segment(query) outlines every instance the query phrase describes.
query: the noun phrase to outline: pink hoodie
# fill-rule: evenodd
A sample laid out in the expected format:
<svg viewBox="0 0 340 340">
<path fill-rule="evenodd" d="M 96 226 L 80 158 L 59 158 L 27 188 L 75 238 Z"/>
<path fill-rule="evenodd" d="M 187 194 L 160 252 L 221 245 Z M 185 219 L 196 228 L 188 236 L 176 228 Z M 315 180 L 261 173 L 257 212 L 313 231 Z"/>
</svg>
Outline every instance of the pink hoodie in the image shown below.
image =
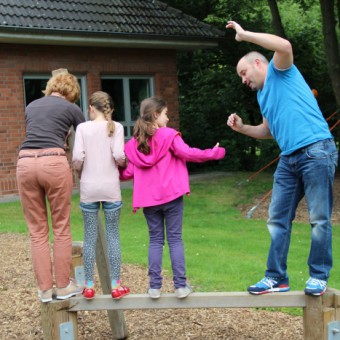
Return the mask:
<svg viewBox="0 0 340 340">
<path fill-rule="evenodd" d="M 128 161 L 128 165 L 126 169 L 120 169 L 120 180 L 126 180 L 133 179 L 133 201 L 132 203 L 134 211 L 139 208 L 163 204 L 171 201 L 185 194 L 190 194 L 189 177 L 186 162 L 202 162 L 221 159 L 225 156 L 225 149 L 220 147 L 216 147 L 204 150 L 189 147 L 182 139 L 180 133 L 173 129 L 166 127 L 158 128 L 155 134 L 150 140 L 150 155 L 145 155 L 137 150 L 137 140 L 133 137 L 125 146 L 125 151 Z"/>
</svg>

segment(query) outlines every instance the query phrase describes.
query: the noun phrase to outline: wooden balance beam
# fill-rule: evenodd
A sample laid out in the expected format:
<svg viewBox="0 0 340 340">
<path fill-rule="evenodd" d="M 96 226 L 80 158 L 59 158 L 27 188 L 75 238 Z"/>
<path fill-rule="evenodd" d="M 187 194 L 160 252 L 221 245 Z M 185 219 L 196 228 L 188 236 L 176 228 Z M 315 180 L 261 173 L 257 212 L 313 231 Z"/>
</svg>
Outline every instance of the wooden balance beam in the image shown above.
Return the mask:
<svg viewBox="0 0 340 340">
<path fill-rule="evenodd" d="M 162 294 L 160 299 L 152 299 L 146 294 L 131 294 L 126 296 L 119 300 L 115 300 L 109 295 L 96 295 L 93 300 L 87 300 L 82 297 L 76 297 L 69 299 L 70 303 L 68 307 L 68 312 L 77 311 L 114 310 L 160 309 L 188 309 L 211 308 L 259 308 L 272 307 L 276 308 L 293 307 L 306 308 L 308 302 L 305 294 L 300 291 L 292 291 L 288 293 L 267 294 L 260 296 L 251 295 L 246 292 L 199 292 L 190 294 L 187 298 L 182 299 L 178 299 L 174 293 L 166 293 Z"/>
<path fill-rule="evenodd" d="M 291 307 L 303 309 L 304 340 L 338 339 L 329 337 L 330 332 L 335 334 L 339 333 L 340 315 L 340 291 L 329 288 L 325 294 L 321 297 L 306 296 L 303 291 L 293 291 L 282 293 L 265 294 L 260 296 L 251 295 L 245 292 L 225 292 L 193 293 L 185 299 L 178 299 L 173 292 L 164 294 L 157 300 L 153 300 L 146 294 L 131 294 L 119 300 L 113 300 L 111 295 L 98 295 L 92 300 L 87 300 L 82 297 L 76 297 L 63 301 L 54 300 L 52 303 L 42 304 L 42 313 L 45 339 L 63 339 L 59 328 L 62 323 L 68 322 L 72 324 L 74 339 L 78 339 L 77 312 L 84 311 L 106 310 L 122 313 L 123 310 L 158 309 L 189 309 L 212 308 L 287 308 Z M 118 313 L 114 327 L 114 339 L 123 339 L 127 337 L 124 316 Z"/>
<path fill-rule="evenodd" d="M 340 340 L 340 291 L 329 287 L 322 297 L 307 296 L 301 291 L 292 291 L 281 293 L 274 293 L 257 296 L 244 292 L 195 292 L 184 299 L 178 299 L 173 292 L 162 294 L 160 299 L 156 300 L 151 299 L 147 294 L 131 294 L 119 300 L 113 300 L 110 294 L 111 292 L 106 242 L 101 223 L 98 219 L 98 230 L 99 234 L 96 251 L 96 261 L 102 288 L 104 295 L 96 295 L 93 300 L 87 300 L 82 297 L 75 297 L 68 300 L 54 300 L 50 303 L 41 303 L 42 326 L 45 340 L 78 340 L 77 312 L 84 311 L 107 310 L 113 339 L 125 339 L 128 335 L 123 312 L 125 310 L 158 309 L 188 309 L 213 308 L 303 308 L 303 315 L 304 340 Z M 73 270 L 82 265 L 82 242 L 75 242 L 73 246 Z"/>
</svg>

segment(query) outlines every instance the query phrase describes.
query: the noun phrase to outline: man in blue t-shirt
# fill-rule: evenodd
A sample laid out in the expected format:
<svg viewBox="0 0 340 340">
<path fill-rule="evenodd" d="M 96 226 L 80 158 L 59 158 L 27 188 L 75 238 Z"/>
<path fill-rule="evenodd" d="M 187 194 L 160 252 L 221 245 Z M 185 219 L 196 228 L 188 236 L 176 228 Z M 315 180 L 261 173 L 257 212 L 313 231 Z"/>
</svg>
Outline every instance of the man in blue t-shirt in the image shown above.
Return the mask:
<svg viewBox="0 0 340 340">
<path fill-rule="evenodd" d="M 332 233 L 331 216 L 333 205 L 333 187 L 334 175 L 338 160 L 338 153 L 331 133 L 312 92 L 299 71 L 293 63 L 293 51 L 290 42 L 280 37 L 271 34 L 246 31 L 236 22 L 230 20 L 225 27 L 236 30 L 235 40 L 253 43 L 274 52 L 273 58 L 270 62 L 259 52 L 250 52 L 240 59 L 237 65 L 237 72 L 245 85 L 257 92 L 257 97 L 263 118 L 262 123 L 256 126 L 246 125 L 236 113 L 229 115 L 227 124 L 234 130 L 254 138 L 264 139 L 275 138 L 281 150 L 280 159 L 274 175 L 274 181 L 267 225 L 271 236 L 271 244 L 267 261 L 267 268 L 264 278 L 247 289 L 252 294 L 263 294 L 271 292 L 282 292 L 290 290 L 287 268 L 287 259 L 290 242 L 292 224 L 298 204 L 304 195 L 306 197 L 311 227 L 311 246 L 308 261 L 310 276 L 306 283 L 305 294 L 319 296 L 326 291 L 329 274 L 332 267 Z"/>
</svg>

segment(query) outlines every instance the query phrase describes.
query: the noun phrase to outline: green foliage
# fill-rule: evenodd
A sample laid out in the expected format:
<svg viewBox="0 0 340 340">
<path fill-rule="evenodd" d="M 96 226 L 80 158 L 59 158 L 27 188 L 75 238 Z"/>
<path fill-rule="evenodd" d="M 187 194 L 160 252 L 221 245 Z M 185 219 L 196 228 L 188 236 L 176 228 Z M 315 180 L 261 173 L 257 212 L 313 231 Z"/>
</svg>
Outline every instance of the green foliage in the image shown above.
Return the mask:
<svg viewBox="0 0 340 340">
<path fill-rule="evenodd" d="M 320 4 L 314 0 L 309 1 L 287 1 L 280 3 L 280 10 L 282 13 L 282 23 L 285 28 L 287 38 L 291 41 L 294 48 L 294 57 L 295 63 L 303 75 L 310 87 L 318 90 L 319 94 L 318 99 L 319 105 L 326 116 L 336 110 L 336 105 L 331 83 L 329 79 L 328 74 L 324 45 L 324 39 L 321 26 L 322 19 L 320 9 Z"/>
<path fill-rule="evenodd" d="M 281 152 L 274 141 L 257 141 L 249 137 L 240 135 L 230 129 L 226 124 L 227 117 L 230 113 L 237 112 L 245 122 L 252 124 L 259 124 L 262 119 L 256 99 L 256 94 L 249 91 L 241 82 L 235 71 L 236 64 L 243 55 L 251 50 L 257 50 L 263 53 L 270 60 L 273 53 L 252 44 L 235 42 L 235 31 L 225 29 L 226 21 L 233 20 L 239 22 L 245 29 L 253 31 L 273 33 L 271 14 L 267 0 L 248 0 L 242 1 L 236 0 L 191 1 L 165 0 L 166 3 L 200 19 L 205 22 L 216 27 L 225 32 L 225 38 L 216 49 L 178 53 L 178 60 L 180 100 L 180 108 L 181 116 L 180 127 L 186 142 L 192 146 L 202 148 L 212 147 L 218 140 L 228 151 L 227 157 L 219 163 L 189 164 L 190 171 L 214 167 L 230 170 L 255 170 L 269 162 Z M 282 21 L 287 37 L 293 43 L 295 61 L 310 87 L 318 90 L 319 94 L 318 99 L 319 105 L 326 118 L 337 109 L 331 83 L 329 78 L 323 43 L 322 24 L 319 0 L 283 0 L 277 1 Z"/>
<path fill-rule="evenodd" d="M 234 66 L 225 65 L 219 64 L 216 55 L 217 54 L 210 51 L 199 51 L 190 55 L 190 64 L 188 61 L 188 54 L 183 54 L 178 57 L 183 58 L 189 64 L 200 65 L 202 68 L 198 71 L 192 72 L 191 86 L 180 86 L 183 90 L 180 97 L 181 127 L 181 131 L 184 139 L 189 145 L 201 148 L 209 148 L 213 146 L 218 142 L 227 149 L 228 157 L 218 163 L 218 166 L 226 170 L 250 170 L 252 161 L 249 150 L 256 147 L 257 141 L 248 137 L 238 134 L 231 130 L 226 124 L 229 114 L 236 112 L 247 120 L 250 112 L 252 121 L 259 124 L 261 118 L 256 101 L 255 95 L 249 97 L 249 94 L 236 76 L 236 71 Z M 193 170 L 201 169 L 207 165 L 190 164 L 188 169 Z M 239 109 L 245 101 L 247 105 L 244 112 Z M 206 63 L 213 60 L 210 56 L 212 52 L 215 57 L 215 61 L 208 65 Z M 187 82 L 187 77 L 185 73 L 179 78 Z M 211 167 L 213 163 L 210 162 L 206 164 Z"/>
</svg>

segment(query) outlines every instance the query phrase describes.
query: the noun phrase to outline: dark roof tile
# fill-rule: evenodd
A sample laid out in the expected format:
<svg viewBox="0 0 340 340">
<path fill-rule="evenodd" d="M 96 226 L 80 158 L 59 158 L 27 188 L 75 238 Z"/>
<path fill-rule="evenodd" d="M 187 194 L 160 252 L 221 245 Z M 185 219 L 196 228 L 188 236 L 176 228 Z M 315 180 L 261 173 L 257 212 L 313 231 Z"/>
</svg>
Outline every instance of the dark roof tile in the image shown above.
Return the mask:
<svg viewBox="0 0 340 340">
<path fill-rule="evenodd" d="M 224 33 L 218 30 L 159 1 L 150 0 L 54 0 L 1 0 L 0 9 L 0 31 L 4 29 L 8 31 L 24 29 L 34 30 L 61 31 L 72 34 L 93 33 L 99 34 L 103 33 L 108 34 L 122 33 L 140 35 L 158 35 L 182 37 L 188 38 L 193 37 L 210 38 L 215 39 L 221 37 Z"/>
</svg>

